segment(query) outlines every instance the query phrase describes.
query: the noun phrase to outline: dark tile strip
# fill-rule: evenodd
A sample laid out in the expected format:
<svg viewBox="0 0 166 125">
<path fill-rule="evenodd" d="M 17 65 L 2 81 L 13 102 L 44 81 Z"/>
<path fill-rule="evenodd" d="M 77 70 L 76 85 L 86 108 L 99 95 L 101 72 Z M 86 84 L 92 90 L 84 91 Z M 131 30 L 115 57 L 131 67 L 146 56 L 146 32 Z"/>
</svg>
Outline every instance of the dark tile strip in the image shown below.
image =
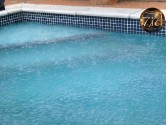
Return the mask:
<svg viewBox="0 0 166 125">
<path fill-rule="evenodd" d="M 86 27 L 91 28 L 100 29 L 108 31 L 117 32 L 121 32 L 131 34 L 143 34 L 147 35 L 164 36 L 166 37 L 166 24 L 165 27 L 163 29 L 157 32 L 149 33 L 143 30 L 140 25 L 138 19 L 131 19 L 121 18 L 103 17 L 87 16 L 73 15 L 55 14 L 45 13 L 27 12 L 20 12 L 18 13 L 17 13 L 0 17 L 0 26 L 8 25 L 10 24 L 24 22 L 35 22 L 53 25 L 58 24 L 74 26 L 81 27 Z"/>
</svg>

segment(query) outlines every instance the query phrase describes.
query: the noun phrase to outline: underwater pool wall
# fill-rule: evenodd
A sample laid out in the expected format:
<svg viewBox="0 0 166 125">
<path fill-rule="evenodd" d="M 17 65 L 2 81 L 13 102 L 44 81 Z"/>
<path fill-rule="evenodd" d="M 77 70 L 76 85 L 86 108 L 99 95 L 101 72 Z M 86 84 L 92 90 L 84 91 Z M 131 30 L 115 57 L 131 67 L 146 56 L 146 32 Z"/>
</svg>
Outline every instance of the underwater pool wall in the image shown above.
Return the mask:
<svg viewBox="0 0 166 125">
<path fill-rule="evenodd" d="M 143 11 L 143 9 L 133 9 L 115 8 L 111 8 L 91 7 L 73 6 L 51 5 L 46 5 L 26 4 L 17 4 L 15 5 L 7 6 L 5 11 L 0 11 L 0 26 L 2 26 L 14 23 L 23 22 L 36 22 L 54 25 L 54 24 L 73 25 L 71 26 L 86 27 L 100 29 L 115 32 L 120 32 L 132 34 L 143 34 L 147 35 L 164 36 L 166 37 L 166 24 L 163 28 L 163 29 L 157 32 L 148 33 L 141 28 L 139 21 L 140 15 Z M 162 10 L 165 16 L 166 14 L 166 10 Z"/>
</svg>

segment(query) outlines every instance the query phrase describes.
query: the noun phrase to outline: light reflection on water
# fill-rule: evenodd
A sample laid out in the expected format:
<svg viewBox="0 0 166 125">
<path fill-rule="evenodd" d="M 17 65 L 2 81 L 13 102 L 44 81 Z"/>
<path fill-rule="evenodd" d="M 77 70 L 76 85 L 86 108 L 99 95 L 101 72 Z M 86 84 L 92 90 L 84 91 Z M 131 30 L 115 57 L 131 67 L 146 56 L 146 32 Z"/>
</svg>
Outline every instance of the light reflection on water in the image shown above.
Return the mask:
<svg viewBox="0 0 166 125">
<path fill-rule="evenodd" d="M 166 124 L 166 62 L 166 39 L 161 37 L 156 37 L 133 35 L 129 35 L 117 33 L 110 33 L 87 29 L 73 28 L 69 27 L 72 32 L 67 32 L 68 27 L 62 27 L 65 29 L 59 31 L 61 35 L 67 34 L 66 37 L 57 37 L 59 38 L 66 38 L 64 41 L 45 44 L 37 44 L 33 46 L 25 46 L 10 48 L 11 47 L 0 49 L 0 124 L 10 125 L 15 124 L 21 125 L 23 124 L 50 125 L 61 124 L 68 125 L 147 125 Z M 54 29 L 50 26 L 47 26 L 47 33 L 44 35 L 46 39 L 50 39 L 55 38 L 50 35 Z M 37 24 L 33 25 L 34 24 L 19 24 L 19 28 L 26 27 L 36 26 L 36 30 L 42 29 L 43 27 Z M 15 38 L 13 43 L 17 44 L 17 38 Z M 101 35 L 96 36 L 93 34 L 101 34 Z M 74 35 L 76 39 L 71 39 Z M 10 32 L 9 28 L 6 32 Z M 22 43 L 24 43 L 24 39 L 22 39 Z M 33 31 L 29 34 L 32 35 Z M 40 39 L 44 42 L 43 38 Z"/>
</svg>

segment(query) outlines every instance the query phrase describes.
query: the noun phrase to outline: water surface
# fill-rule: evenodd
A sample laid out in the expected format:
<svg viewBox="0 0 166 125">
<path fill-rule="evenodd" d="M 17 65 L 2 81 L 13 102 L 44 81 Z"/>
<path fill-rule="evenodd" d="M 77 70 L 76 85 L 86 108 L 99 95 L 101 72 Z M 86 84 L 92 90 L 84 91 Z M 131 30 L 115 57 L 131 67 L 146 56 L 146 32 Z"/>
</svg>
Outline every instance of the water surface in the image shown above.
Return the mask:
<svg viewBox="0 0 166 125">
<path fill-rule="evenodd" d="M 0 124 L 3 125 L 165 125 L 166 123 L 166 47 L 166 38 L 162 37 L 157 37 L 138 35 L 130 35 L 118 33 L 110 33 L 97 30 L 64 26 L 56 25 L 44 25 L 33 23 L 23 23 L 0 27 L 0 88 Z"/>
</svg>

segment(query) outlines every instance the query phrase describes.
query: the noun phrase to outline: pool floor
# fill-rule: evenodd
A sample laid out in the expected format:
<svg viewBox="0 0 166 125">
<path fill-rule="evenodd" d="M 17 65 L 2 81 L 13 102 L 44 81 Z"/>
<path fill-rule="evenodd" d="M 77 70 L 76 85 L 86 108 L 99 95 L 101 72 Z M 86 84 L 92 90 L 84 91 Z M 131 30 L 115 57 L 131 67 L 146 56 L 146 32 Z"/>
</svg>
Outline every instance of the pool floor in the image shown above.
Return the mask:
<svg viewBox="0 0 166 125">
<path fill-rule="evenodd" d="M 48 25 L 33 23 L 21 23 L 0 27 L 0 115 L 0 125 L 165 125 L 166 123 L 166 47 L 166 38 L 162 37 L 147 36 L 141 35 L 130 35 L 119 33 L 113 33 L 92 29 L 55 25 Z"/>
</svg>

